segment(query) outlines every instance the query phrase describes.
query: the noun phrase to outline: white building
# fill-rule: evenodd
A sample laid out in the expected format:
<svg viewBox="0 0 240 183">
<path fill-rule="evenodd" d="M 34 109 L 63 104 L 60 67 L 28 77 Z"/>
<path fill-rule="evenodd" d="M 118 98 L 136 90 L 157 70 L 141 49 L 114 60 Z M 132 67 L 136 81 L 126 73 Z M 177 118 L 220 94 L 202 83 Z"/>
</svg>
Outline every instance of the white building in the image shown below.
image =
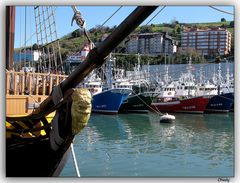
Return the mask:
<svg viewBox="0 0 240 183">
<path fill-rule="evenodd" d="M 126 48 L 127 53 L 133 53 L 150 54 L 157 55 L 166 53 L 167 54 L 171 55 L 176 52 L 176 43 L 169 35 L 162 33 L 141 33 L 143 34 L 139 34 L 131 35 L 127 41 L 125 42 Z"/>
</svg>

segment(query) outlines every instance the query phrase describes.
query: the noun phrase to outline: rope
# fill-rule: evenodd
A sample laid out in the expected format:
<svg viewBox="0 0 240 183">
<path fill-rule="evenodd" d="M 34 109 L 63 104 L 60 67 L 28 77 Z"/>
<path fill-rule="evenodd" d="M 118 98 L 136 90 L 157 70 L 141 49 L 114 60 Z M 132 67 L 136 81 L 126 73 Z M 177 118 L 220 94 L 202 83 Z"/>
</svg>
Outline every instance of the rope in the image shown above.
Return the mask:
<svg viewBox="0 0 240 183">
<path fill-rule="evenodd" d="M 211 8 L 221 12 L 224 13 L 232 15 L 234 15 L 234 13 L 233 13 L 219 9 L 215 7 L 211 6 L 208 6 Z"/>
<path fill-rule="evenodd" d="M 148 21 L 146 25 L 148 25 L 160 12 L 167 6 L 163 6 L 152 18 Z"/>
<path fill-rule="evenodd" d="M 124 6 L 120 6 L 110 17 L 106 20 L 105 21 L 101 26 L 104 26 L 116 13 Z"/>
<path fill-rule="evenodd" d="M 77 177 L 80 177 L 80 173 L 77 162 L 74 150 L 73 143 L 71 143 L 71 150 L 74 163 L 75 168 L 77 175 Z"/>
<path fill-rule="evenodd" d="M 162 113 L 157 109 L 159 108 L 155 108 L 158 110 L 156 110 L 149 105 L 143 100 L 142 100 L 140 96 L 139 98 L 139 95 L 133 91 L 132 91 L 144 104 L 155 112 L 160 115 L 163 115 L 163 113 Z M 151 100 L 152 100 L 152 99 L 151 98 Z"/>
<path fill-rule="evenodd" d="M 75 20 L 77 25 L 82 29 L 84 34 L 88 41 L 91 47 L 91 49 L 96 46 L 93 44 L 95 43 L 93 43 L 88 34 L 86 30 L 86 25 L 85 20 L 82 19 L 80 11 L 77 10 L 75 6 L 71 6 L 74 12 L 74 13 L 71 24 L 72 25 L 74 20 Z"/>
</svg>

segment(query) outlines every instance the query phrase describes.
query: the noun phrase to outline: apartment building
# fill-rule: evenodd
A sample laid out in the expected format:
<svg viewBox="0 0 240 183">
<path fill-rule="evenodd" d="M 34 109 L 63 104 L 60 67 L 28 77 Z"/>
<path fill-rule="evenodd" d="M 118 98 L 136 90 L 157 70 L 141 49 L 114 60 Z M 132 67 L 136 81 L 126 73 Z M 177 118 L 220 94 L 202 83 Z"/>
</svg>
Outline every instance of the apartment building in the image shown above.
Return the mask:
<svg viewBox="0 0 240 183">
<path fill-rule="evenodd" d="M 134 53 L 147 54 L 159 55 L 160 54 L 165 54 L 171 55 L 176 52 L 176 41 L 175 41 L 168 35 L 164 33 L 141 33 L 143 34 L 139 34 L 131 35 L 129 38 L 125 43 L 126 47 L 126 52 L 134 54 Z"/>
<path fill-rule="evenodd" d="M 215 28 L 203 30 L 199 29 L 192 29 L 194 28 L 183 31 L 181 39 L 181 47 L 183 51 L 185 51 L 189 48 L 192 48 L 199 52 L 199 54 L 206 56 L 214 55 L 216 54 L 225 55 L 230 53 L 231 47 L 231 34 L 228 30 L 221 28 Z"/>
</svg>

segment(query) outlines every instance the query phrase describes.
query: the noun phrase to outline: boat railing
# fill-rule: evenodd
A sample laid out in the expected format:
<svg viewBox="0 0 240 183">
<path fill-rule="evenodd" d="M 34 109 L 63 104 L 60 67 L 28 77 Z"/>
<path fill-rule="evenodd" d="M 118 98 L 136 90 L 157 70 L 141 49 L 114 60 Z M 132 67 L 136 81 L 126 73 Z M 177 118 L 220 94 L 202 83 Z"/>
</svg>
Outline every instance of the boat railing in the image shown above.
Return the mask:
<svg viewBox="0 0 240 183">
<path fill-rule="evenodd" d="M 6 95 L 37 95 L 48 96 L 52 92 L 52 88 L 60 83 L 67 78 L 67 75 L 52 74 L 46 73 L 25 72 L 6 71 Z"/>
</svg>

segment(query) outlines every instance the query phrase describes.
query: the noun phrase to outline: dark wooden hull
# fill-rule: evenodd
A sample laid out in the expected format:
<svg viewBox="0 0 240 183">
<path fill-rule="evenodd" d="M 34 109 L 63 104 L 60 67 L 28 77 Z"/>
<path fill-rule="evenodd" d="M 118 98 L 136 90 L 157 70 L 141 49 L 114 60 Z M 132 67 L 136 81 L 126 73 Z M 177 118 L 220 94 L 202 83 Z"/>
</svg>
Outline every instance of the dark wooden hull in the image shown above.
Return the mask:
<svg viewBox="0 0 240 183">
<path fill-rule="evenodd" d="M 43 177 L 58 176 L 60 173 L 65 163 L 64 162 L 66 158 L 67 152 L 72 142 L 74 135 L 71 133 L 72 129 L 72 125 L 71 108 L 72 102 L 68 96 L 63 102 L 60 109 L 58 109 L 59 117 L 57 121 L 59 125 L 58 128 L 58 134 L 63 140 L 60 146 L 60 143 L 55 151 L 52 146 L 50 140 L 51 132 L 54 128 L 52 125 L 54 118 L 51 121 L 51 123 L 47 122 L 46 117 L 31 116 L 6 118 L 7 122 L 11 123 L 15 129 L 11 129 L 7 128 L 7 135 L 9 136 L 6 140 L 6 177 Z M 40 134 L 40 130 L 35 126 L 41 123 L 43 123 L 43 126 L 45 134 Z M 36 129 L 36 130 L 29 133 L 25 132 L 24 134 L 24 130 L 33 130 Z M 24 123 L 24 126 L 22 126 L 20 125 Z M 23 128 L 25 126 L 28 127 Z"/>
<path fill-rule="evenodd" d="M 71 144 L 73 136 L 67 139 L 63 146 L 57 151 L 53 151 L 51 147 L 48 139 L 44 140 L 36 141 L 32 143 L 25 145 L 19 145 L 16 147 L 11 148 L 7 148 L 6 155 L 6 177 L 41 177 L 58 176 L 65 164 L 69 148 Z"/>
</svg>

